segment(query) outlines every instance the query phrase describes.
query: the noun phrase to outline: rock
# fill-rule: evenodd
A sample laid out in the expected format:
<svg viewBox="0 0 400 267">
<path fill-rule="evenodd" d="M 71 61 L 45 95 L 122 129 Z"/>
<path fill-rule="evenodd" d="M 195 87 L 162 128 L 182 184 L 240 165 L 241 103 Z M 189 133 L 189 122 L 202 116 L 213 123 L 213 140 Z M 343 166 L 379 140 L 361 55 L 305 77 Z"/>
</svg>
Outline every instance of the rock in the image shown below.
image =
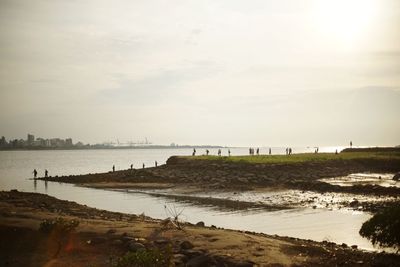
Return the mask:
<svg viewBox="0 0 400 267">
<path fill-rule="evenodd" d="M 196 226 L 203 227 L 205 227 L 205 223 L 202 221 L 200 221 L 196 223 Z"/>
<path fill-rule="evenodd" d="M 104 243 L 106 242 L 106 238 L 102 237 L 93 237 L 90 241 L 89 243 L 93 245 Z"/>
<path fill-rule="evenodd" d="M 400 179 L 400 172 L 399 172 L 395 174 L 392 179 L 396 181 L 399 181 Z"/>
<path fill-rule="evenodd" d="M 145 248 L 145 246 L 143 244 L 135 242 L 136 241 L 131 241 L 128 243 L 128 247 L 129 251 L 134 252 L 138 251 L 139 250 L 144 250 Z"/>
<path fill-rule="evenodd" d="M 190 242 L 185 240 L 186 241 L 181 242 L 180 244 L 180 248 L 184 250 L 191 249 L 195 246 Z"/>
<path fill-rule="evenodd" d="M 159 245 L 165 245 L 169 243 L 170 241 L 166 239 L 158 239 L 154 241 L 154 244 Z"/>
<path fill-rule="evenodd" d="M 128 236 L 122 236 L 121 239 L 124 243 L 125 242 L 135 241 L 135 238 Z"/>
<path fill-rule="evenodd" d="M 189 260 L 186 265 L 188 267 L 196 267 L 209 266 L 216 265 L 217 263 L 214 258 L 208 255 L 199 255 Z"/>
<path fill-rule="evenodd" d="M 187 257 L 183 254 L 174 254 L 174 257 L 173 255 L 175 265 L 183 264 L 185 264 L 183 263 L 187 261 Z"/>
<path fill-rule="evenodd" d="M 248 183 L 249 182 L 247 178 L 241 177 L 236 179 L 238 180 L 238 181 L 242 183 Z"/>
<path fill-rule="evenodd" d="M 253 267 L 254 265 L 254 263 L 246 261 L 242 261 L 244 262 L 235 262 L 231 263 L 232 264 L 228 266 L 241 267 Z"/>
<path fill-rule="evenodd" d="M 114 229 L 110 229 L 105 233 L 109 234 L 113 234 L 116 233 L 116 230 Z"/>
<path fill-rule="evenodd" d="M 341 246 L 343 248 L 347 248 L 348 246 L 346 243 L 342 243 Z"/>
<path fill-rule="evenodd" d="M 123 243 L 123 241 L 119 239 L 116 239 L 112 241 L 112 245 L 117 246 L 121 246 Z"/>
<path fill-rule="evenodd" d="M 196 257 L 203 254 L 203 253 L 197 250 L 190 249 L 182 251 L 183 254 L 191 258 Z"/>
<path fill-rule="evenodd" d="M 352 245 L 351 248 L 353 249 L 357 249 L 359 247 L 356 245 Z"/>
</svg>

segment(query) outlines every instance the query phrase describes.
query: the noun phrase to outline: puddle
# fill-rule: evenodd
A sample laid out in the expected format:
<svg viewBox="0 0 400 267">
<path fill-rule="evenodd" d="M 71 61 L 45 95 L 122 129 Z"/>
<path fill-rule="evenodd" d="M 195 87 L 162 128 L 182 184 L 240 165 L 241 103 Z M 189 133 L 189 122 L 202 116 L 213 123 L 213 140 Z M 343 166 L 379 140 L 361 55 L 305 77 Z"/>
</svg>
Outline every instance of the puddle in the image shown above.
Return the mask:
<svg viewBox="0 0 400 267">
<path fill-rule="evenodd" d="M 393 180 L 394 174 L 390 174 L 384 173 L 386 174 L 374 173 L 354 173 L 356 174 L 351 174 L 347 176 L 331 178 L 321 179 L 320 181 L 328 183 L 334 185 L 344 186 L 363 185 L 376 185 L 384 187 L 400 187 L 400 181 Z"/>
</svg>

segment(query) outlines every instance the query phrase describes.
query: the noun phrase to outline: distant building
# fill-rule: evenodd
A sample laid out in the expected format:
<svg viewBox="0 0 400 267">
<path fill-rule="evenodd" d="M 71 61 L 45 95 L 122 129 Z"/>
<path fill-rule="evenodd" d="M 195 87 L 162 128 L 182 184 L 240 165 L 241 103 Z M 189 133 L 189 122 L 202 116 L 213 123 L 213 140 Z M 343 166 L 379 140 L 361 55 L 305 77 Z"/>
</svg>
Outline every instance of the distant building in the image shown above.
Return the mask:
<svg viewBox="0 0 400 267">
<path fill-rule="evenodd" d="M 2 136 L 2 138 L 0 140 L 0 147 L 6 147 L 8 144 L 4 136 Z"/>
<path fill-rule="evenodd" d="M 35 139 L 34 135 L 30 134 L 27 134 L 27 144 L 29 145 L 33 145 L 35 140 Z"/>
<path fill-rule="evenodd" d="M 65 145 L 68 147 L 72 147 L 73 145 L 72 138 L 67 138 L 65 141 Z"/>
<path fill-rule="evenodd" d="M 62 139 L 58 138 L 52 138 L 54 139 L 50 139 L 51 147 L 64 147 L 66 145 L 66 141 Z"/>
</svg>

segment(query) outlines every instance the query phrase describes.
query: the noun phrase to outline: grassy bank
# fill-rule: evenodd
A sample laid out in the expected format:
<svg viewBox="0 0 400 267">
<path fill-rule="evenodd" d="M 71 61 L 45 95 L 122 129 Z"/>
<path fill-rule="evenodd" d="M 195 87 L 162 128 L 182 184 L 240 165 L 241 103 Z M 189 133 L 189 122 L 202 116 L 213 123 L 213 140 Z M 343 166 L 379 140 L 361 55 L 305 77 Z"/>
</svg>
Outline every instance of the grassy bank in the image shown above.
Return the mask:
<svg viewBox="0 0 400 267">
<path fill-rule="evenodd" d="M 295 163 L 318 162 L 340 160 L 370 159 L 388 160 L 393 159 L 400 159 L 400 152 L 347 152 L 338 154 L 332 153 L 306 153 L 287 155 L 270 155 L 248 156 L 229 156 L 231 157 L 223 156 L 204 156 L 206 155 L 191 157 L 185 157 L 195 160 L 209 160 L 231 162 L 249 163 L 266 164 L 280 164 Z"/>
</svg>

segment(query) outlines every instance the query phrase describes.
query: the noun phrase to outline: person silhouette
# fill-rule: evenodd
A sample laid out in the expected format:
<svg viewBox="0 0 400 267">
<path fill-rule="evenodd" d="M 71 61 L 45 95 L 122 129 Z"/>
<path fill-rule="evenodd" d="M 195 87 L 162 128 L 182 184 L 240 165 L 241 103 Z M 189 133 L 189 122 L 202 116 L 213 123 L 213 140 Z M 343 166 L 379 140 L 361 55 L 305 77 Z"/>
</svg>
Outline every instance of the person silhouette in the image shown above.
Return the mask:
<svg viewBox="0 0 400 267">
<path fill-rule="evenodd" d="M 143 170 L 145 168 L 145 164 L 143 162 L 142 168 L 143 166 Z"/>
<path fill-rule="evenodd" d="M 228 151 L 228 156 L 231 156 L 231 152 L 229 148 Z"/>
<path fill-rule="evenodd" d="M 218 156 L 221 156 L 221 149 L 218 149 Z"/>
<path fill-rule="evenodd" d="M 33 171 L 34 178 L 36 179 L 37 175 L 37 170 L 35 168 Z"/>
<path fill-rule="evenodd" d="M 158 165 L 157 161 L 155 161 L 155 167 L 159 166 Z"/>
<path fill-rule="evenodd" d="M 207 148 L 206 153 L 207 157 L 209 154 L 209 150 Z"/>
<path fill-rule="evenodd" d="M 133 169 L 133 164 L 131 164 L 130 167 L 130 169 Z"/>
<path fill-rule="evenodd" d="M 350 147 L 351 149 L 353 144 L 351 140 L 350 142 Z"/>
<path fill-rule="evenodd" d="M 45 169 L 45 178 L 49 177 L 48 176 L 48 171 L 49 170 Z"/>
<path fill-rule="evenodd" d="M 271 155 L 271 148 L 269 148 L 269 155 Z"/>
<path fill-rule="evenodd" d="M 256 154 L 259 155 L 259 148 L 256 149 Z"/>
<path fill-rule="evenodd" d="M 114 173 L 115 171 L 115 165 L 113 165 L 112 170 Z"/>
</svg>

